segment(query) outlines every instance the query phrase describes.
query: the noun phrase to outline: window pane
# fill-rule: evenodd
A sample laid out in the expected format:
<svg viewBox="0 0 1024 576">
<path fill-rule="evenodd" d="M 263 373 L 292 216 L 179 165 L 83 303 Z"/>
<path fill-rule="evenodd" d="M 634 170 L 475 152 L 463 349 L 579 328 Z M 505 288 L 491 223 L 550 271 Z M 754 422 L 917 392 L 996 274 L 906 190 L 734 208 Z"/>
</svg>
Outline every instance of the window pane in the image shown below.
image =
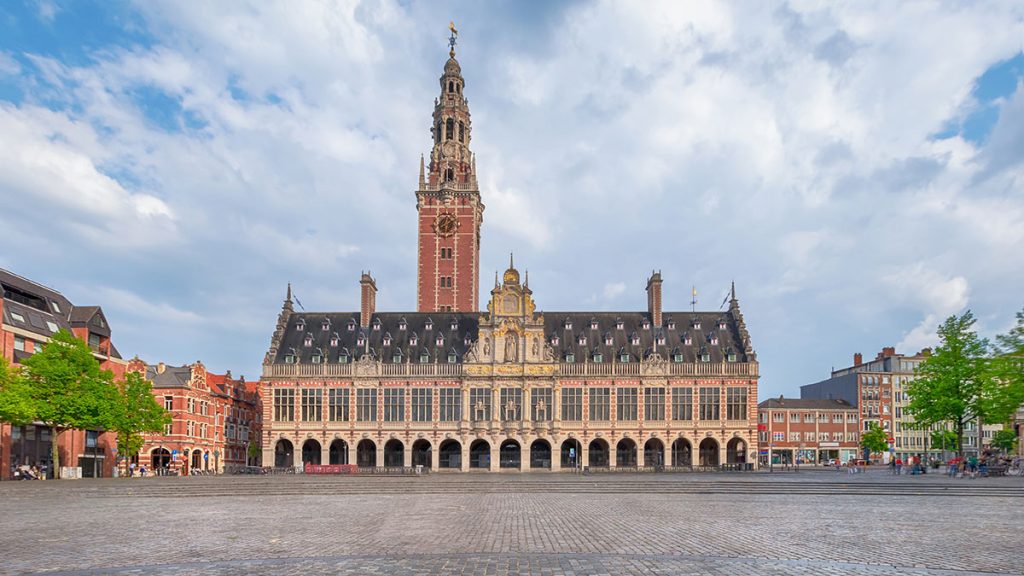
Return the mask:
<svg viewBox="0 0 1024 576">
<path fill-rule="evenodd" d="M 376 421 L 376 415 L 377 393 L 376 389 L 367 389 L 363 388 L 357 390 L 357 421 Z"/>
<path fill-rule="evenodd" d="M 589 394 L 589 417 L 590 421 L 607 421 L 611 419 L 610 414 L 610 388 L 604 387 L 598 388 L 591 388 Z"/>
<path fill-rule="evenodd" d="M 672 390 L 672 420 L 683 420 L 688 421 L 693 419 L 693 392 L 691 388 L 687 387 L 674 387 Z"/>
<path fill-rule="evenodd" d="M 700 412 L 699 414 L 700 420 L 709 421 L 720 420 L 720 389 L 717 387 L 700 387 Z"/>
<path fill-rule="evenodd" d="M 561 412 L 562 420 L 569 421 L 582 421 L 582 400 L 583 392 L 582 388 L 563 388 L 561 391 L 561 404 L 562 402 Z"/>
<path fill-rule="evenodd" d="M 633 421 L 637 420 L 638 413 L 638 390 L 634 387 L 617 388 L 617 420 L 622 421 Z"/>
<path fill-rule="evenodd" d="M 491 420 L 491 390 L 488 388 L 473 388 L 470 392 L 470 399 L 472 414 L 472 419 L 475 421 Z"/>
<path fill-rule="evenodd" d="M 662 387 L 645 388 L 644 411 L 644 420 L 658 421 L 665 420 L 665 389 Z"/>
<path fill-rule="evenodd" d="M 384 388 L 384 421 L 391 422 L 398 422 L 404 420 L 404 389 L 400 388 Z"/>
<path fill-rule="evenodd" d="M 462 390 L 458 388 L 444 388 L 439 389 L 440 421 L 447 422 L 459 421 L 462 418 L 461 413 Z"/>
</svg>

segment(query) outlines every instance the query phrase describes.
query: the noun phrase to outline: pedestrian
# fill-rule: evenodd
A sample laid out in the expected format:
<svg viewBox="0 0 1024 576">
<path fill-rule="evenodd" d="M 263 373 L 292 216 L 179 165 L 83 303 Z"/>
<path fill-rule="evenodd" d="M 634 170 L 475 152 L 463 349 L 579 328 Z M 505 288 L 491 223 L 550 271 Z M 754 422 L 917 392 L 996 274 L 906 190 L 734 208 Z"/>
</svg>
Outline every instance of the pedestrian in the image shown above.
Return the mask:
<svg viewBox="0 0 1024 576">
<path fill-rule="evenodd" d="M 898 474 L 897 467 L 897 459 L 893 457 L 891 457 L 889 461 L 890 473 L 890 475 L 894 475 Z"/>
<path fill-rule="evenodd" d="M 146 469 L 144 465 L 140 465 L 140 476 L 144 478 L 145 476 L 146 478 Z"/>
<path fill-rule="evenodd" d="M 136 464 L 132 461 L 129 465 L 129 472 L 128 476 L 131 477 L 129 478 L 134 477 L 135 473 Z"/>
<path fill-rule="evenodd" d="M 903 466 L 903 462 L 901 458 L 896 458 L 895 463 L 895 473 L 897 476 L 901 474 Z"/>
</svg>

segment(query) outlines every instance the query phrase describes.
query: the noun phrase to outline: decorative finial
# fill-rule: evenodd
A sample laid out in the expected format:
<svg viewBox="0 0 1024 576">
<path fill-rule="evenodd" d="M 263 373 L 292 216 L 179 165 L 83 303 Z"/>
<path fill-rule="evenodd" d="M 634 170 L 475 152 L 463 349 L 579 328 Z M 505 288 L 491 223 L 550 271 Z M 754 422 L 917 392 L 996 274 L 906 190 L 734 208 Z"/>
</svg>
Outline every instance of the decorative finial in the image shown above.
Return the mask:
<svg viewBox="0 0 1024 576">
<path fill-rule="evenodd" d="M 735 301 L 736 300 L 735 281 L 732 281 L 731 286 L 731 300 Z"/>
<path fill-rule="evenodd" d="M 524 287 L 527 288 L 529 287 L 529 275 L 528 270 L 529 269 L 525 270 L 525 278 Z"/>
<path fill-rule="evenodd" d="M 510 254 L 510 259 L 509 270 L 514 269 L 513 257 L 513 253 L 511 251 Z"/>
<path fill-rule="evenodd" d="M 495 288 L 497 288 L 500 286 L 499 281 L 499 273 L 496 269 L 495 274 Z"/>
<path fill-rule="evenodd" d="M 286 301 L 291 303 L 292 299 L 292 288 L 290 282 L 287 285 L 287 290 Z"/>
<path fill-rule="evenodd" d="M 449 53 L 451 58 L 455 58 L 455 46 L 457 42 L 458 32 L 455 26 L 453 21 L 450 21 L 449 27 L 450 33 L 449 41 L 450 51 Z"/>
</svg>

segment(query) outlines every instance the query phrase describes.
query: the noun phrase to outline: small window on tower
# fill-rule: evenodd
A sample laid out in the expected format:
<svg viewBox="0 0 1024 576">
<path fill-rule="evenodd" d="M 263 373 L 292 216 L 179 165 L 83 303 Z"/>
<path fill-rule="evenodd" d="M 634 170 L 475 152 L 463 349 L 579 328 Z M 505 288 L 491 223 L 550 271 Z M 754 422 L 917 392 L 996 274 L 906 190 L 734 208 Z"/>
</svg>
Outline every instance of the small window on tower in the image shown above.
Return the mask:
<svg viewBox="0 0 1024 576">
<path fill-rule="evenodd" d="M 454 129 L 455 124 L 453 119 L 449 118 L 446 122 L 446 126 L 445 135 L 446 140 L 450 140 L 454 138 Z"/>
<path fill-rule="evenodd" d="M 460 121 L 459 126 L 459 140 L 460 142 L 464 142 L 464 136 L 465 128 L 464 123 Z"/>
<path fill-rule="evenodd" d="M 454 170 L 450 167 L 446 169 L 445 174 L 445 180 L 446 182 L 450 182 L 454 181 Z"/>
<path fill-rule="evenodd" d="M 448 91 L 449 93 L 453 93 L 454 91 L 454 82 L 450 81 L 449 80 L 448 87 Z"/>
</svg>

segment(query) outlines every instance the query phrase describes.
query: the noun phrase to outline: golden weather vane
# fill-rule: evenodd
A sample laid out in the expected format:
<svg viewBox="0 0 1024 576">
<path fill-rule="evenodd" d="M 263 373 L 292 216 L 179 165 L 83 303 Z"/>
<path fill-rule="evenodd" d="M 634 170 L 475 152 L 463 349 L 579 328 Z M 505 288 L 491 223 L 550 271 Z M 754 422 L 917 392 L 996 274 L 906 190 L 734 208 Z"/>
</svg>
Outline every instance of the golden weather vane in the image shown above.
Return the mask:
<svg viewBox="0 0 1024 576">
<path fill-rule="evenodd" d="M 450 21 L 449 27 L 450 33 L 449 41 L 450 49 L 450 57 L 454 58 L 455 54 L 455 46 L 457 41 L 458 33 L 453 21 Z"/>
</svg>

